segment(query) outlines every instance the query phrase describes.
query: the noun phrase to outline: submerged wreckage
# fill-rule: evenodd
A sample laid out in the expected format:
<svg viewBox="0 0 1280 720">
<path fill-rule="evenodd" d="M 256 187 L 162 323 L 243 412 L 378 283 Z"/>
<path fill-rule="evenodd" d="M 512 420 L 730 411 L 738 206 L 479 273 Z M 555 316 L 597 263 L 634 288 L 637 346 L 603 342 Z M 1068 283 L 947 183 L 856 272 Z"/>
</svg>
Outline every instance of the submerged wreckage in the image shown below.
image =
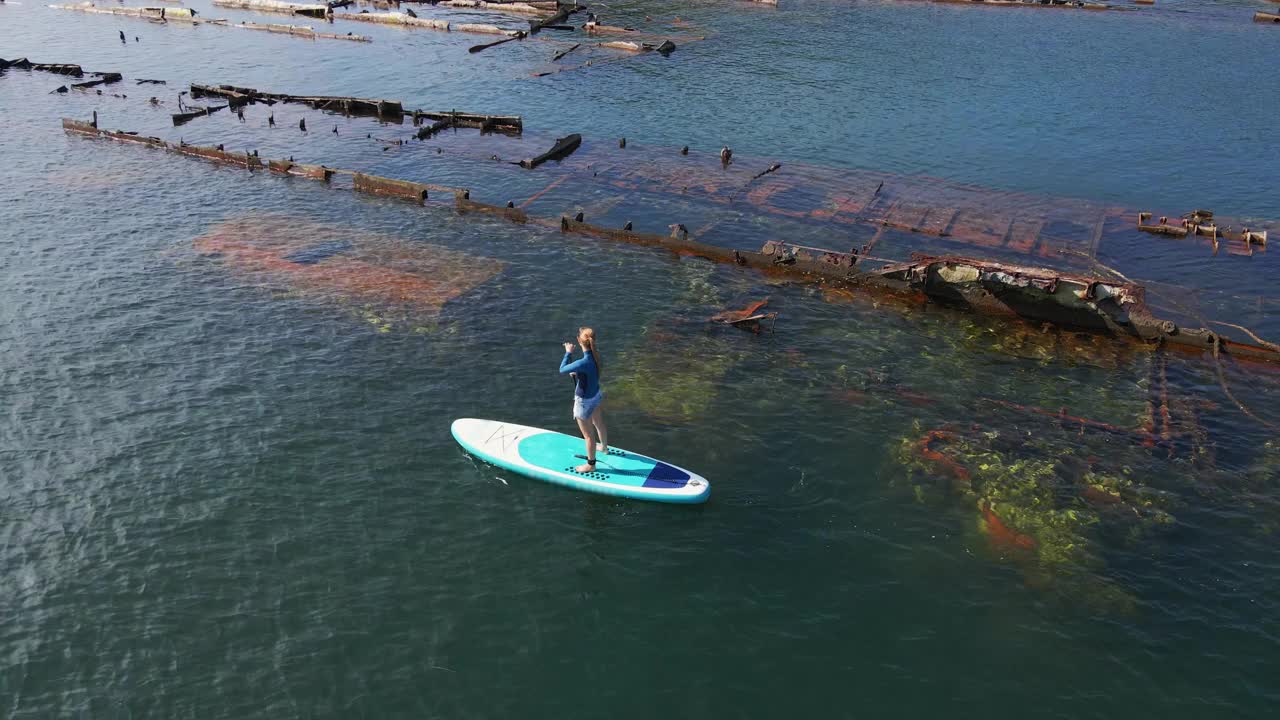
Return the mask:
<svg viewBox="0 0 1280 720">
<path fill-rule="evenodd" d="M 1135 283 L 1020 264 L 956 256 L 913 254 L 907 261 L 887 261 L 862 252 L 839 252 L 776 240 L 767 241 L 758 249 L 736 249 L 698 241 L 681 224 L 670 234 L 637 232 L 630 227 L 616 228 L 589 224 L 581 213 L 556 219 L 533 217 L 520 207 L 484 204 L 472 198 L 469 190 L 381 177 L 328 167 L 259 158 L 256 153 L 230 153 L 220 147 L 203 147 L 125 132 L 99 130 L 97 123 L 63 119 L 66 132 L 141 145 L 234 166 L 328 181 L 340 174 L 353 177 L 353 190 L 407 199 L 418 203 L 449 194 L 458 213 L 492 215 L 520 223 L 539 224 L 566 232 L 665 249 L 682 256 L 693 256 L 830 286 L 869 289 L 960 307 L 976 312 L 1093 331 L 1121 339 L 1256 360 L 1280 362 L 1280 347 L 1269 344 L 1251 344 L 1230 340 L 1205 327 L 1187 327 L 1154 314 L 1145 301 L 1145 288 Z M 414 114 L 386 101 L 363 101 L 364 105 L 346 105 L 347 109 L 363 109 L 373 116 Z M 214 94 L 264 101 L 275 99 L 253 90 L 220 86 Z M 331 99 L 279 97 L 327 108 Z"/>
</svg>

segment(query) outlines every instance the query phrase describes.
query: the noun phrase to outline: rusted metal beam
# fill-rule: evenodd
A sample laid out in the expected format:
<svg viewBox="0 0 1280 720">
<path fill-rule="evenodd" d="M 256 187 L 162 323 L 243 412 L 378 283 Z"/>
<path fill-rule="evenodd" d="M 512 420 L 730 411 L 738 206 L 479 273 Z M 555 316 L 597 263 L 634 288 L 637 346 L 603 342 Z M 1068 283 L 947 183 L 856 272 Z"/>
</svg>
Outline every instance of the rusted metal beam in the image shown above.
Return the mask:
<svg viewBox="0 0 1280 720">
<path fill-rule="evenodd" d="M 496 216 L 518 224 L 527 224 L 530 220 L 528 215 L 523 209 L 510 206 L 504 207 L 475 202 L 471 200 L 468 193 L 457 193 L 455 197 L 455 207 L 460 214 L 484 214 Z"/>
<path fill-rule="evenodd" d="M 142 136 L 135 133 L 120 131 L 110 131 L 100 130 L 95 124 L 67 119 L 63 119 L 62 124 L 65 131 L 114 140 L 123 143 L 144 145 L 163 149 L 167 149 L 168 143 L 156 137 Z"/>
<path fill-rule="evenodd" d="M 104 14 L 134 17 L 149 20 L 192 22 L 196 22 L 197 11 L 188 8 L 176 7 L 100 7 L 89 1 L 78 4 L 71 5 L 65 4 L 51 4 L 49 8 L 95 14 Z"/>
<path fill-rule="evenodd" d="M 318 109 L 340 111 L 348 115 L 374 116 L 383 118 L 404 116 L 403 107 L 399 101 L 379 99 L 345 98 L 313 97 L 301 99 Z"/>
<path fill-rule="evenodd" d="M 448 121 L 451 127 L 477 128 L 484 132 L 496 132 L 512 135 L 518 135 L 522 133 L 522 118 L 518 116 L 507 116 L 485 115 L 453 111 L 446 112 L 414 110 L 405 112 L 406 116 L 412 117 L 415 125 L 426 119 L 437 121 Z"/>
<path fill-rule="evenodd" d="M 458 188 L 429 183 L 414 182 L 366 174 L 353 171 L 353 186 L 356 191 L 404 199 L 421 204 L 427 200 L 432 192 L 448 195 L 467 192 Z M 335 170 L 333 172 L 349 172 Z"/>
<path fill-rule="evenodd" d="M 349 33 L 333 33 L 317 31 L 309 26 L 305 26 L 243 22 L 233 24 L 223 20 L 209 20 L 204 23 L 234 28 L 269 32 L 277 34 L 282 34 L 309 39 L 325 39 L 372 43 L 371 37 Z"/>
<path fill-rule="evenodd" d="M 181 143 L 177 145 L 167 144 L 166 149 L 179 154 L 211 161 L 216 163 L 242 167 L 251 170 L 265 168 L 265 163 L 256 156 L 247 151 L 242 154 L 227 152 L 221 146 L 213 147 L 202 146 Z"/>
<path fill-rule="evenodd" d="M 251 103 L 255 101 L 254 91 L 250 90 L 244 91 L 242 89 L 229 86 L 216 87 L 193 84 L 190 87 L 190 93 L 193 98 L 218 97 L 225 99 L 232 108 L 238 108 Z M 275 101 L 269 101 L 268 104 L 274 104 Z"/>
<path fill-rule="evenodd" d="M 421 204 L 427 200 L 429 195 L 429 188 L 425 185 L 418 183 L 365 174 L 356 172 L 353 176 L 353 186 L 355 191 L 403 199 Z"/>
<path fill-rule="evenodd" d="M 491 24 L 475 23 L 460 23 L 450 27 L 450 31 L 462 32 L 476 34 L 497 35 L 514 36 L 521 31 L 508 30 Z"/>
<path fill-rule="evenodd" d="M 279 0 L 212 0 L 213 6 L 237 9 L 305 16 L 322 19 L 331 13 L 330 7 L 326 4 L 318 4 L 286 2 Z"/>
<path fill-rule="evenodd" d="M 387 24 L 436 30 L 447 31 L 453 29 L 448 21 L 423 18 L 401 12 L 372 13 L 366 12 L 358 13 L 334 13 L 333 17 L 337 19 L 380 24 Z"/>
<path fill-rule="evenodd" d="M 270 171 L 279 174 L 288 175 L 326 182 L 330 181 L 335 171 L 322 165 L 317 165 L 298 163 L 291 160 L 268 160 L 268 167 Z"/>
<path fill-rule="evenodd" d="M 190 91 L 193 97 L 221 97 L 236 105 L 259 102 L 269 104 L 277 102 L 305 104 L 323 111 L 340 113 L 346 115 L 375 117 L 385 120 L 398 120 L 409 116 L 417 126 L 423 119 L 448 122 L 450 126 L 474 128 L 491 131 L 519 134 L 522 130 L 522 120 L 521 116 L 497 115 L 486 115 L 454 111 L 405 110 L 401 101 L 340 96 L 295 95 L 284 93 L 274 93 L 226 84 L 210 85 L 192 84 Z"/>
</svg>

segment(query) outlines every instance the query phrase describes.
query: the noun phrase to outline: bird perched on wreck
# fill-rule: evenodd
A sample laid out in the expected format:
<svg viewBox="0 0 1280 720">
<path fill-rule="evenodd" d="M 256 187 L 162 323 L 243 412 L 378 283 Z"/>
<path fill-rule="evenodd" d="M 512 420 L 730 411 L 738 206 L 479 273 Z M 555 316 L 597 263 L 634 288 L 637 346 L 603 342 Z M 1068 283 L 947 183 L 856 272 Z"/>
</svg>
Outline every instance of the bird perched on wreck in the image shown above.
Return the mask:
<svg viewBox="0 0 1280 720">
<path fill-rule="evenodd" d="M 335 124 L 332 131 L 334 133 L 332 134 L 338 135 L 338 128 L 336 124 Z"/>
<path fill-rule="evenodd" d="M 721 148 L 723 149 L 720 152 L 720 157 L 722 165 L 726 166 L 730 164 L 733 152 L 727 145 Z"/>
<path fill-rule="evenodd" d="M 410 8 L 405 8 L 405 12 L 409 17 L 416 18 L 418 17 L 414 11 Z"/>
<path fill-rule="evenodd" d="M 306 127 L 305 118 L 301 118 L 299 122 L 299 128 L 302 132 L 306 132 Z"/>
<path fill-rule="evenodd" d="M 682 224 L 677 223 L 669 226 L 672 231 L 670 237 L 677 240 L 684 241 L 688 239 L 688 229 Z"/>
<path fill-rule="evenodd" d="M 123 44 L 127 44 L 126 36 L 125 35 L 122 30 L 117 32 L 119 32 L 119 36 L 122 43 Z"/>
<path fill-rule="evenodd" d="M 274 127 L 275 125 L 274 114 L 272 113 L 273 114 L 269 114 L 268 121 L 269 127 Z"/>
</svg>

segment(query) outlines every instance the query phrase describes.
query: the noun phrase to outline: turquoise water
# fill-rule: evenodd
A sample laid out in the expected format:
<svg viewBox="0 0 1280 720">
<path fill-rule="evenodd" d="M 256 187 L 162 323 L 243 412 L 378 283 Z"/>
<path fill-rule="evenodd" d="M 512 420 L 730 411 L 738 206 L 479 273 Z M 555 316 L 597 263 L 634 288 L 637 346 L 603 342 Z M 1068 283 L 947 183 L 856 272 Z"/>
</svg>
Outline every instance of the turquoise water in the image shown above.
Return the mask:
<svg viewBox="0 0 1280 720">
<path fill-rule="evenodd" d="M 1016 327 L 939 308 L 829 292 L 663 253 L 269 177 L 62 134 L 63 115 L 202 143 L 251 139 L 270 154 L 484 189 L 485 201 L 529 197 L 559 171 L 520 176 L 474 155 L 491 146 L 463 133 L 440 140 L 440 163 L 425 145 L 384 152 L 364 134 L 409 132 L 278 105 L 275 136 L 259 107 L 167 128 L 183 82 L 226 82 L 272 90 L 400 98 L 412 107 L 523 114 L 532 146 L 573 130 L 600 146 L 622 136 L 641 154 L 679 147 L 834 168 L 864 168 L 1124 207 L 1206 208 L 1239 217 L 1280 218 L 1274 188 L 1277 30 L 1248 22 L 1252 3 L 1175 4 L 1120 14 L 785 0 L 780 10 L 716 1 L 678 8 L 643 1 L 610 7 L 605 17 L 681 16 L 711 37 L 673 53 L 533 79 L 555 46 L 514 43 L 468 56 L 477 38 L 335 23 L 376 40 L 358 45 L 55 12 L 33 2 L 1 5 L 2 55 L 123 72 L 128 79 L 104 96 L 48 94 L 63 78 L 12 70 L 0 76 L 2 265 L 0 408 L 0 707 L 10 717 L 316 717 L 793 716 L 1272 717 L 1278 708 L 1280 459 L 1271 429 L 1280 379 L 1274 369 L 1224 363 L 1223 379 L 1258 417 L 1240 412 L 1207 357 L 1138 351 L 1084 336 Z M 707 506 L 674 508 L 571 493 L 472 462 L 448 436 L 453 417 L 496 417 L 570 432 L 571 389 L 555 372 L 562 341 L 589 322 L 601 336 L 612 441 L 704 474 L 714 486 Z M 1181 278 L 1186 295 L 1238 278 L 1248 324 L 1274 322 L 1266 256 L 1221 258 L 1116 246 L 1146 277 Z M 777 325 L 759 336 L 706 324 L 709 315 L 767 297 Z M 609 193 L 575 198 L 566 184 L 533 208 L 613 213 Z M 636 223 L 667 222 L 674 199 L 642 193 Z M 774 221 L 749 211 L 720 226 L 755 240 Z M 1079 520 L 1030 514 L 1029 487 Z M 1013 531 L 979 530 L 983 502 L 994 501 Z M 1121 485 L 1121 503 L 1080 484 L 1105 475 Z M 1008 404 L 1093 420 L 1085 430 Z M 968 494 L 954 469 L 925 450 L 963 465 L 979 495 Z M 414 296 L 390 299 L 388 268 Z M 283 18 L 211 10 L 212 15 L 280 23 Z M 133 86 L 134 77 L 168 79 L 168 86 Z"/>
</svg>

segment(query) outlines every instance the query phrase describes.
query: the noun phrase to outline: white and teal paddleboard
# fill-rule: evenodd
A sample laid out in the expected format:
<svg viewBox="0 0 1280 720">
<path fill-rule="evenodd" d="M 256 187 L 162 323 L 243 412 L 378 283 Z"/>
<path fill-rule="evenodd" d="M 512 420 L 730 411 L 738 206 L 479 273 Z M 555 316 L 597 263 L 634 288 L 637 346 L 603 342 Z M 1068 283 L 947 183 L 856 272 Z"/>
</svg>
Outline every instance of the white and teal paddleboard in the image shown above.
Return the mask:
<svg viewBox="0 0 1280 720">
<path fill-rule="evenodd" d="M 463 418 L 452 422 L 452 435 L 467 452 L 484 461 L 529 477 L 583 491 L 644 500 L 673 503 L 703 503 L 709 498 L 710 484 L 705 478 L 673 465 L 642 455 L 611 447 L 608 454 L 598 454 L 596 470 L 580 474 L 572 468 L 584 464 L 585 444 L 583 438 L 527 426 L 481 419 Z"/>
</svg>

